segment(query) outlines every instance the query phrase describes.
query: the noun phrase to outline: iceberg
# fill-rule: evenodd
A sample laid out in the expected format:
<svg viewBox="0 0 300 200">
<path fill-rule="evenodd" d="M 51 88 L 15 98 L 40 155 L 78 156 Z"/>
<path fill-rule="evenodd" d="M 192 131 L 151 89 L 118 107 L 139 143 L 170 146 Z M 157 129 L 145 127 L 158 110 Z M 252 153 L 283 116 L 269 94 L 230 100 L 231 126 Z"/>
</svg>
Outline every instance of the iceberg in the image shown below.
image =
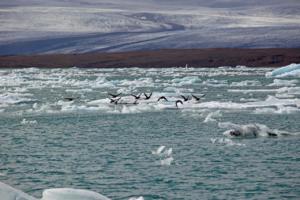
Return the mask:
<svg viewBox="0 0 300 200">
<path fill-rule="evenodd" d="M 294 63 L 289 65 L 273 70 L 272 72 L 268 72 L 266 73 L 266 77 L 279 77 L 296 76 L 300 76 L 300 64 L 296 64 Z"/>
<path fill-rule="evenodd" d="M 43 195 L 41 200 L 110 200 L 110 199 L 98 193 L 92 191 L 80 189 L 66 188 L 54 188 L 52 189 L 47 189 L 43 191 Z M 0 182 L 0 199 L 3 200 L 38 200 L 38 199 L 31 196 L 4 183 Z"/>
<path fill-rule="evenodd" d="M 110 200 L 110 199 L 98 193 L 92 191 L 80 189 L 64 188 L 52 188 L 54 189 L 50 189 L 44 190 L 42 199 L 40 200 Z"/>
<path fill-rule="evenodd" d="M 12 187 L 1 182 L 0 183 L 0 199 L 3 200 L 38 200 L 28 195 L 23 192 Z"/>
</svg>

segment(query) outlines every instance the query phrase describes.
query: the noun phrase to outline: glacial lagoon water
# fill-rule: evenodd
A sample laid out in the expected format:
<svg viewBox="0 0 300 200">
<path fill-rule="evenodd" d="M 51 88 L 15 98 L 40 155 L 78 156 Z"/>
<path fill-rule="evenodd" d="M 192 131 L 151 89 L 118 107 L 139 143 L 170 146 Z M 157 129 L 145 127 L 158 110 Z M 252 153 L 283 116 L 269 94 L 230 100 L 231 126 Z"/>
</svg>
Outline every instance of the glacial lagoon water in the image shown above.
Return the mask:
<svg viewBox="0 0 300 200">
<path fill-rule="evenodd" d="M 248 68 L 244 67 L 230 68 L 210 68 L 130 69 L 80 69 L 76 68 L 62 69 L 0 69 L 0 181 L 19 189 L 37 198 L 41 198 L 43 190 L 50 188 L 68 187 L 95 191 L 115 200 L 142 196 L 145 200 L 158 199 L 187 199 L 300 199 L 300 78 L 296 76 L 266 78 L 265 74 L 273 70 L 269 68 Z M 234 138 L 227 134 L 230 129 L 237 129 L 243 132 L 250 127 L 256 127 L 256 137 Z M 201 97 L 200 101 L 191 99 L 175 107 L 175 101 L 183 98 L 179 95 L 191 96 L 191 94 Z M 144 92 L 153 94 L 150 100 L 144 100 L 144 96 L 134 104 L 135 100 L 130 94 L 138 94 Z M 110 103 L 108 93 L 121 93 L 122 98 L 118 104 Z M 169 101 L 156 101 L 161 96 L 165 96 Z M 278 135 L 269 137 L 269 131 Z M 74 98 L 73 102 L 64 98 Z"/>
</svg>

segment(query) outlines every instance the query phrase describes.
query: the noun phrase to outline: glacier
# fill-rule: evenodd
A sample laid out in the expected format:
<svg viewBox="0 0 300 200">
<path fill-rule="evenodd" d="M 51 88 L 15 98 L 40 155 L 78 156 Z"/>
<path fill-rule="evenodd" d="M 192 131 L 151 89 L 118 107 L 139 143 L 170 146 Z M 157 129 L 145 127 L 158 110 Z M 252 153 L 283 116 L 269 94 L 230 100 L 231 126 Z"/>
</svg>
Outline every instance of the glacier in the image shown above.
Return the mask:
<svg viewBox="0 0 300 200">
<path fill-rule="evenodd" d="M 59 1 L 55 0 L 44 1 L 40 0 L 12 0 L 14 1 L 5 0 L 0 2 L 0 55 L 24 54 L 65 53 L 110 52 L 136 50 L 145 50 L 173 48 L 239 48 L 300 47 L 300 2 L 293 0 L 282 1 L 276 0 L 267 0 L 262 2 L 257 0 L 244 1 L 240 0 L 216 0 L 207 2 L 203 0 L 174 1 L 166 0 L 162 2 L 157 0 L 149 0 L 138 2 L 131 0 L 116 0 L 112 1 L 104 0 L 100 1 L 90 0 Z"/>
</svg>

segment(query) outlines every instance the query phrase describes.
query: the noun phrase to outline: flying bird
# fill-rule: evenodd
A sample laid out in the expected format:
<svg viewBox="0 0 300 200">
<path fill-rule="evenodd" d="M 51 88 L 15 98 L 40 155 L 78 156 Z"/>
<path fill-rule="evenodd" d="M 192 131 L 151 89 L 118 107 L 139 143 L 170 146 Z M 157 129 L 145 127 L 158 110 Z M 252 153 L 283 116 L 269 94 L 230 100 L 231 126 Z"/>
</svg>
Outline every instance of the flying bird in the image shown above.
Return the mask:
<svg viewBox="0 0 300 200">
<path fill-rule="evenodd" d="M 117 94 L 113 94 L 109 93 L 107 94 L 113 98 L 116 98 L 122 94 L 122 93 Z"/>
<path fill-rule="evenodd" d="M 161 101 L 159 100 L 163 99 L 166 101 L 168 101 L 168 99 L 164 96 L 160 96 L 162 97 L 159 97 L 157 101 Z"/>
<path fill-rule="evenodd" d="M 143 93 L 145 97 L 145 100 L 147 100 L 151 98 L 152 94 L 152 92 L 148 95 L 145 93 Z"/>
<path fill-rule="evenodd" d="M 178 103 L 182 104 L 184 103 L 180 100 L 177 100 L 176 103 L 175 102 L 177 109 L 178 107 Z"/>
<path fill-rule="evenodd" d="M 188 101 L 189 100 L 189 96 L 185 97 L 184 95 L 180 95 L 183 99 L 184 101 Z"/>
</svg>

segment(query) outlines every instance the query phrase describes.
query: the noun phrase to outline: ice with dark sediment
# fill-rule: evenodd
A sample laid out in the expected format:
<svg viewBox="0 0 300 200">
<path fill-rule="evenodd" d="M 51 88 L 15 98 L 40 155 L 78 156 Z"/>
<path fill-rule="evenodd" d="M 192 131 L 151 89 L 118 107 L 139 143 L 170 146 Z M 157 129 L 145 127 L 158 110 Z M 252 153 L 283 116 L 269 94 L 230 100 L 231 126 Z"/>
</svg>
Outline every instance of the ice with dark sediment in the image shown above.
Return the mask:
<svg viewBox="0 0 300 200">
<path fill-rule="evenodd" d="M 292 133 L 275 129 L 272 129 L 267 126 L 266 125 L 257 123 L 240 125 L 241 124 L 236 124 L 229 122 L 221 122 L 217 124 L 219 125 L 218 126 L 223 129 L 229 129 L 222 133 L 224 134 L 222 135 L 233 138 L 246 138 L 267 137 L 272 137 L 291 136 L 299 136 L 300 133 Z"/>
</svg>

